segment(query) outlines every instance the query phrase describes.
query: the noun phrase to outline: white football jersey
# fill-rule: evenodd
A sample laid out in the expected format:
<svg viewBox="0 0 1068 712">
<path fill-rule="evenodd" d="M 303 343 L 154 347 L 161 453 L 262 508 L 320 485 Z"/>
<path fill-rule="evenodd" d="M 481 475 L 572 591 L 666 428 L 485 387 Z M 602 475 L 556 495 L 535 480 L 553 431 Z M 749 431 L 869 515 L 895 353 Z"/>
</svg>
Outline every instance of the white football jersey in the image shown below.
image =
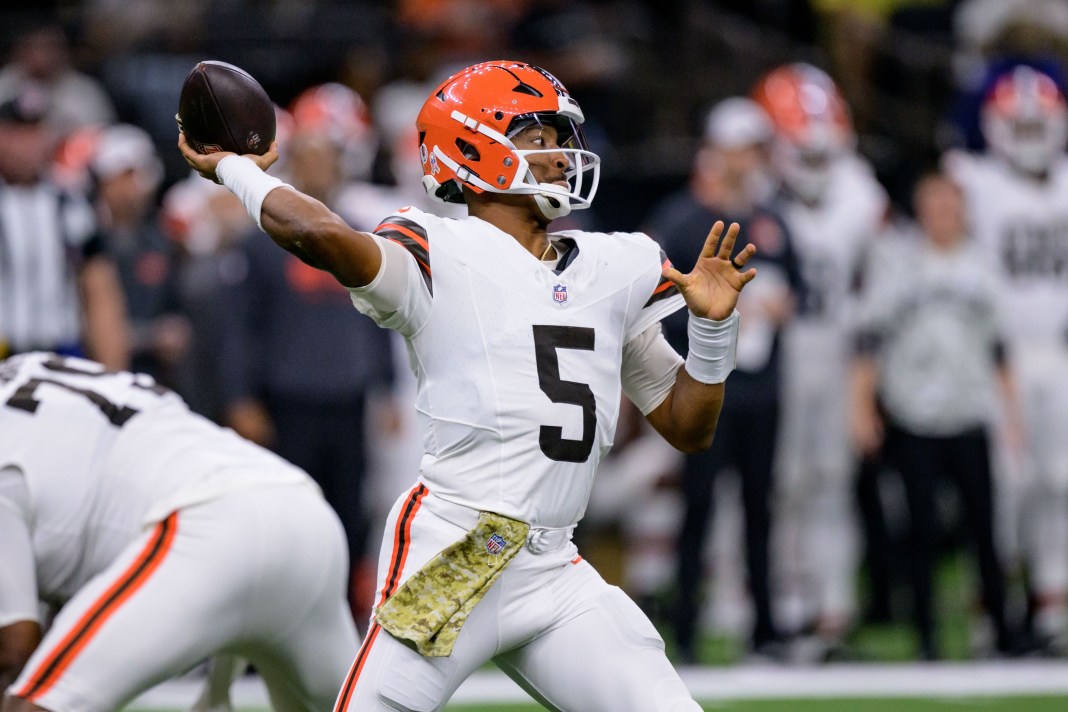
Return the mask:
<svg viewBox="0 0 1068 712">
<path fill-rule="evenodd" d="M 157 385 L 149 375 L 107 371 L 95 362 L 43 353 L 29 353 L 0 362 L 0 469 L 13 468 L 22 474 L 29 494 L 38 591 L 41 599 L 59 605 L 108 564 L 138 534 L 176 509 L 251 487 L 310 482 L 306 474 L 272 454 L 191 412 L 177 395 Z"/>
<path fill-rule="evenodd" d="M 806 288 L 805 301 L 798 319 L 811 325 L 822 324 L 826 330 L 839 331 L 849 323 L 850 295 L 868 246 L 881 227 L 887 206 L 887 196 L 868 165 L 856 156 L 850 155 L 839 158 L 834 164 L 824 198 L 817 205 L 810 205 L 798 200 L 786 200 L 781 206 L 784 219 L 791 231 L 794 249 L 799 259 Z"/>
<path fill-rule="evenodd" d="M 997 157 L 952 151 L 946 155 L 945 164 L 947 170 L 961 186 L 965 194 L 970 226 L 980 245 L 999 265 L 1005 288 L 1002 297 L 1008 315 L 1006 336 L 1012 344 L 1055 344 L 1064 340 L 1068 325 L 1068 158 L 1055 162 L 1047 181 L 1038 181 L 1021 174 Z"/>
<path fill-rule="evenodd" d="M 797 315 L 784 330 L 783 349 L 784 378 L 782 436 L 777 453 L 784 488 L 807 487 L 810 477 L 819 474 L 843 487 L 852 470 L 852 452 L 849 440 L 847 390 L 841 387 L 851 354 L 853 327 L 857 302 L 854 288 L 868 250 L 885 217 L 887 197 L 869 165 L 853 154 L 835 160 L 823 200 L 815 206 L 787 199 L 781 206 L 801 268 L 805 290 Z"/>
<path fill-rule="evenodd" d="M 409 207 L 384 221 L 375 234 L 404 246 L 417 267 L 401 272 L 384 268 L 369 286 L 352 290 L 354 305 L 385 327 L 397 329 L 406 339 L 418 386 L 416 407 L 424 433 L 423 480 L 438 497 L 473 508 L 497 512 L 542 527 L 564 527 L 577 523 L 585 510 L 597 465 L 612 445 L 619 407 L 624 344 L 684 304 L 674 285 L 660 276 L 664 258 L 657 243 L 642 234 L 598 234 L 570 230 L 552 236 L 563 252 L 559 274 L 525 250 L 514 238 L 479 218 L 445 219 Z M 401 296 L 395 284 L 382 284 L 385 273 L 408 281 Z M 384 260 L 395 259 L 399 251 L 383 249 Z"/>
<path fill-rule="evenodd" d="M 996 407 L 995 345 L 1000 343 L 1004 322 L 998 297 L 996 268 L 987 252 L 971 241 L 954 249 L 936 249 L 914 224 L 893 233 L 886 233 L 869 256 L 863 301 L 859 314 L 859 330 L 878 339 L 881 400 L 891 418 L 914 433 L 935 437 L 955 435 L 976 427 L 988 425 Z"/>
</svg>

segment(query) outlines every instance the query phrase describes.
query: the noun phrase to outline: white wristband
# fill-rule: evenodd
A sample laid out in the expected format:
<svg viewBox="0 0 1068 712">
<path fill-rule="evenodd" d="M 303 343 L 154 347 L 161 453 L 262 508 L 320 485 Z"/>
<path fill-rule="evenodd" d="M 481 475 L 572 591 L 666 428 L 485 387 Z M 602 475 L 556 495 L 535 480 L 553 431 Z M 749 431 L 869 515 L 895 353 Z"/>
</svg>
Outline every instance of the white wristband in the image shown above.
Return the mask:
<svg viewBox="0 0 1068 712">
<path fill-rule="evenodd" d="M 716 384 L 724 382 L 735 366 L 739 326 L 739 313 L 735 310 L 728 318 L 718 321 L 698 317 L 690 313 L 688 324 L 689 350 L 686 361 L 686 371 L 697 381 L 708 384 Z"/>
<path fill-rule="evenodd" d="M 216 168 L 216 175 L 222 184 L 238 197 L 250 216 L 262 231 L 261 215 L 263 202 L 268 194 L 276 188 L 288 185 L 275 177 L 265 173 L 251 160 L 242 156 L 232 155 L 221 159 Z"/>
</svg>

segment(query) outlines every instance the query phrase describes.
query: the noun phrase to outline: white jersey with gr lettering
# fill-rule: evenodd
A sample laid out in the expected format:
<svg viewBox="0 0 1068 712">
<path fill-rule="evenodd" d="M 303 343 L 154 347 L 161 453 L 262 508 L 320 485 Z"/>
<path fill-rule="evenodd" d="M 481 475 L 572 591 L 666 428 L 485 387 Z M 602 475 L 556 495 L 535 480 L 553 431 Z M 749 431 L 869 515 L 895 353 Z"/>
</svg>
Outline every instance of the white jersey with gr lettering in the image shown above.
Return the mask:
<svg viewBox="0 0 1068 712">
<path fill-rule="evenodd" d="M 964 191 L 970 226 L 980 245 L 1000 265 L 1006 288 L 1002 296 L 1007 316 L 1007 339 L 1014 344 L 1063 344 L 1068 330 L 1068 159 L 1059 159 L 1052 167 L 1048 178 L 1043 181 L 1024 176 L 998 157 L 951 151 L 946 155 L 945 166 Z"/>
<path fill-rule="evenodd" d="M 1063 432 L 1068 419 L 1068 209 L 1068 157 L 1055 160 L 1045 181 L 1024 175 L 996 156 L 951 151 L 945 157 L 946 170 L 963 186 L 969 222 L 980 246 L 998 265 L 1003 288 L 1000 297 L 1006 316 L 1005 332 L 1010 366 L 1015 374 L 1026 438 L 1023 456 L 1017 462 L 1024 477 L 1003 478 L 999 485 L 1004 492 L 1018 492 L 1012 495 L 998 494 L 1003 500 L 1020 502 L 1018 516 L 1031 550 L 1032 567 L 1030 573 L 1037 600 L 1061 600 L 1068 591 L 1068 440 Z M 1063 614 L 1056 625 L 1064 628 Z"/>
<path fill-rule="evenodd" d="M 479 218 L 442 219 L 409 207 L 386 219 L 377 229 L 384 262 L 378 277 L 366 287 L 351 290 L 355 306 L 382 326 L 395 329 L 406 338 L 411 364 L 418 381 L 417 408 L 425 438 L 420 477 L 442 499 L 478 510 L 494 511 L 541 527 L 568 527 L 583 515 L 597 465 L 613 443 L 621 387 L 633 398 L 647 376 L 627 366 L 627 348 L 652 325 L 685 303 L 673 285 L 660 275 L 665 258 L 654 241 L 642 234 L 598 234 L 569 230 L 551 235 L 561 257 L 554 267 L 533 257 L 514 238 Z M 658 403 L 637 402 L 645 413 Z"/>
</svg>

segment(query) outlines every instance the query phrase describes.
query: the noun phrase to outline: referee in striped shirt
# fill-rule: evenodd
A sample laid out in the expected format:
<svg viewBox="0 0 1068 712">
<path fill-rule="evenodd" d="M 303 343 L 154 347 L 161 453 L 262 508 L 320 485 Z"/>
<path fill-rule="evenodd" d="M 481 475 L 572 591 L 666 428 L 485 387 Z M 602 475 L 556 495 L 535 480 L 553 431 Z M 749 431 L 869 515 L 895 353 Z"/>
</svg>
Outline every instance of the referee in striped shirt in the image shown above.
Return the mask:
<svg viewBox="0 0 1068 712">
<path fill-rule="evenodd" d="M 29 86 L 12 97 L 0 98 L 0 215 L 0 357 L 19 352 L 41 350 L 87 355 L 116 370 L 128 366 L 129 357 L 127 329 L 121 288 L 114 265 L 104 253 L 92 210 L 83 196 L 68 194 L 49 181 L 48 172 L 57 137 L 44 119 L 48 97 L 44 91 Z"/>
</svg>

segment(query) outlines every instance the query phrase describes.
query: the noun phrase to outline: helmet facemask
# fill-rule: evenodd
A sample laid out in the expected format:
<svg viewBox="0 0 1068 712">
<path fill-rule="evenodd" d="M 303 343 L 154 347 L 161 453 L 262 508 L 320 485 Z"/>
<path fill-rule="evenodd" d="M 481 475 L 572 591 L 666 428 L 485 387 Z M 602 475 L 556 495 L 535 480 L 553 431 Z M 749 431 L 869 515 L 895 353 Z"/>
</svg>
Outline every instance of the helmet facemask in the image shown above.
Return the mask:
<svg viewBox="0 0 1068 712">
<path fill-rule="evenodd" d="M 446 202 L 464 202 L 464 187 L 473 192 L 531 195 L 545 218 L 554 219 L 569 214 L 571 210 L 589 207 L 598 188 L 600 160 L 588 147 L 580 127 L 584 119 L 581 109 L 559 82 L 543 70 L 522 63 L 492 62 L 470 67 L 446 81 L 425 103 L 419 119 L 423 183 L 429 194 Z M 514 139 L 531 126 L 552 127 L 557 137 L 555 146 L 518 147 Z M 531 168 L 530 158 L 540 165 L 565 159 L 560 182 L 539 182 Z"/>
<path fill-rule="evenodd" d="M 521 194 L 532 194 L 538 207 L 546 218 L 553 219 L 568 215 L 572 209 L 589 207 L 596 192 L 599 180 L 599 157 L 590 150 L 579 125 L 574 119 L 558 114 L 533 114 L 514 118 L 507 135 L 508 142 L 521 164 L 509 192 Z M 562 156 L 568 161 L 563 173 L 569 187 L 553 183 L 538 182 L 526 157 L 539 155 Z M 538 149 L 517 149 L 511 139 L 532 126 L 551 126 L 557 133 L 557 147 Z"/>
<path fill-rule="evenodd" d="M 779 136 L 774 143 L 772 153 L 772 161 L 783 182 L 790 191 L 807 204 L 814 205 L 822 201 L 829 185 L 834 164 L 847 149 L 841 140 L 835 134 L 819 124 L 814 124 L 805 139 Z"/>
<path fill-rule="evenodd" d="M 1045 174 L 1057 158 L 1063 153 L 1068 142 L 1068 120 L 1064 98 L 1051 78 L 1029 67 L 1021 66 L 998 81 L 983 107 L 982 126 L 984 135 L 992 149 L 1018 170 L 1026 174 L 1038 176 Z"/>
</svg>

